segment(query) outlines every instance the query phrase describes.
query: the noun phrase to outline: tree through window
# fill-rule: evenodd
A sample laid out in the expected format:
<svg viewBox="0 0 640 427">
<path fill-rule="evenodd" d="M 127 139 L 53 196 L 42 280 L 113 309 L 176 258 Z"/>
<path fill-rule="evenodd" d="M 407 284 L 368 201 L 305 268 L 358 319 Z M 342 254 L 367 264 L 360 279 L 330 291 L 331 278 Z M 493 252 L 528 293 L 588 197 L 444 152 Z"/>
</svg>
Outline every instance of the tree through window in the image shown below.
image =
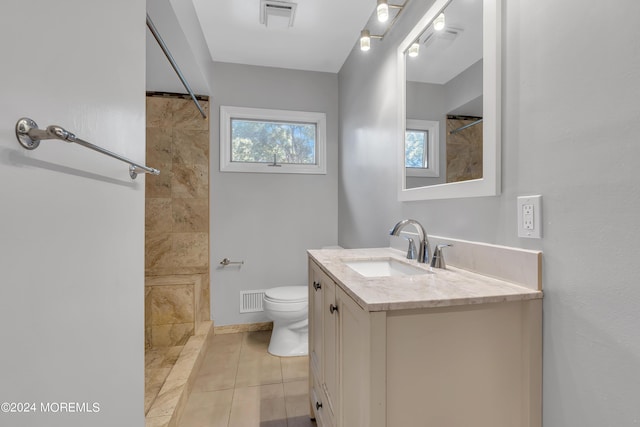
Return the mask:
<svg viewBox="0 0 640 427">
<path fill-rule="evenodd" d="M 325 113 L 262 109 L 242 107 L 220 106 L 220 171 L 225 172 L 292 173 L 326 174 L 326 117 Z"/>
</svg>

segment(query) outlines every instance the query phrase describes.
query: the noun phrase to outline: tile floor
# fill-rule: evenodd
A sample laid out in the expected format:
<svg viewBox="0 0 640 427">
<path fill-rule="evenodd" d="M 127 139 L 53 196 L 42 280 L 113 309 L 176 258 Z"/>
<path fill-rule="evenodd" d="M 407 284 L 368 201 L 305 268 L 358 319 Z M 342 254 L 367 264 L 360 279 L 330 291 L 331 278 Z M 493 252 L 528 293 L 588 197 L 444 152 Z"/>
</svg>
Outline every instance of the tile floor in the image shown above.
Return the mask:
<svg viewBox="0 0 640 427">
<path fill-rule="evenodd" d="M 268 354 L 267 349 L 271 331 L 216 335 L 213 336 L 183 413 L 179 427 L 302 427 L 317 425 L 309 416 L 308 383 L 308 357 L 294 357 L 280 358 Z"/>
</svg>

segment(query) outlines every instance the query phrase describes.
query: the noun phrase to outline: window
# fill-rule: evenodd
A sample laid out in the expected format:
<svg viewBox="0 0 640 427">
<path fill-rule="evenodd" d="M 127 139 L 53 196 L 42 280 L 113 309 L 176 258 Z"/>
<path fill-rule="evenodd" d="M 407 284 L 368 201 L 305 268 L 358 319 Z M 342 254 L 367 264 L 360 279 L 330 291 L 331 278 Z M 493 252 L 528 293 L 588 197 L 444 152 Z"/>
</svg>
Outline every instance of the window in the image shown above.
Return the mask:
<svg viewBox="0 0 640 427">
<path fill-rule="evenodd" d="M 326 115 L 321 113 L 220 106 L 220 170 L 224 172 L 291 173 L 326 174 Z"/>
<path fill-rule="evenodd" d="M 406 176 L 413 177 L 439 177 L 439 122 L 435 121 L 417 120 L 407 120 L 405 135 L 405 160 Z"/>
</svg>

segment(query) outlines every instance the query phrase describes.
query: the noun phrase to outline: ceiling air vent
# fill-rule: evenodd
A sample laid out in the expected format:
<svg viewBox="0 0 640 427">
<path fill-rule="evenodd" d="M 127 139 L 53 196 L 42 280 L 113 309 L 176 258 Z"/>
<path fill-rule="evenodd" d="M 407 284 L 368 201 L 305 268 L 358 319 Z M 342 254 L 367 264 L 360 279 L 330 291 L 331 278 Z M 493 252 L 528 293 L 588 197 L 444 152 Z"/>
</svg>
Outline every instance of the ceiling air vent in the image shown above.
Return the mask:
<svg viewBox="0 0 640 427">
<path fill-rule="evenodd" d="M 289 1 L 267 0 L 261 0 L 260 15 L 260 23 L 270 28 L 276 27 L 285 28 L 293 26 L 297 4 Z"/>
<path fill-rule="evenodd" d="M 428 47 L 428 46 L 437 44 L 441 48 L 445 48 L 452 44 L 455 40 L 464 30 L 460 28 L 451 27 L 447 27 L 443 30 L 438 32 L 432 32 L 426 35 L 424 39 L 423 44 Z"/>
</svg>

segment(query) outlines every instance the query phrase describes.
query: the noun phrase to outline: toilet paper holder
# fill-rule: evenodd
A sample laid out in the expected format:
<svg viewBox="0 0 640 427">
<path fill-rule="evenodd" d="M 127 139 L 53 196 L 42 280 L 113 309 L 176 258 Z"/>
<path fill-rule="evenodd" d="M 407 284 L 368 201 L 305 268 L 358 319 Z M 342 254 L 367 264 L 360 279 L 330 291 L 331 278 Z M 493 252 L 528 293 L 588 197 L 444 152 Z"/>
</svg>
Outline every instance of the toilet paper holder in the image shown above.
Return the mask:
<svg viewBox="0 0 640 427">
<path fill-rule="evenodd" d="M 224 258 L 219 264 L 223 266 L 234 265 L 243 265 L 244 263 L 244 261 L 232 261 L 228 258 Z"/>
</svg>

